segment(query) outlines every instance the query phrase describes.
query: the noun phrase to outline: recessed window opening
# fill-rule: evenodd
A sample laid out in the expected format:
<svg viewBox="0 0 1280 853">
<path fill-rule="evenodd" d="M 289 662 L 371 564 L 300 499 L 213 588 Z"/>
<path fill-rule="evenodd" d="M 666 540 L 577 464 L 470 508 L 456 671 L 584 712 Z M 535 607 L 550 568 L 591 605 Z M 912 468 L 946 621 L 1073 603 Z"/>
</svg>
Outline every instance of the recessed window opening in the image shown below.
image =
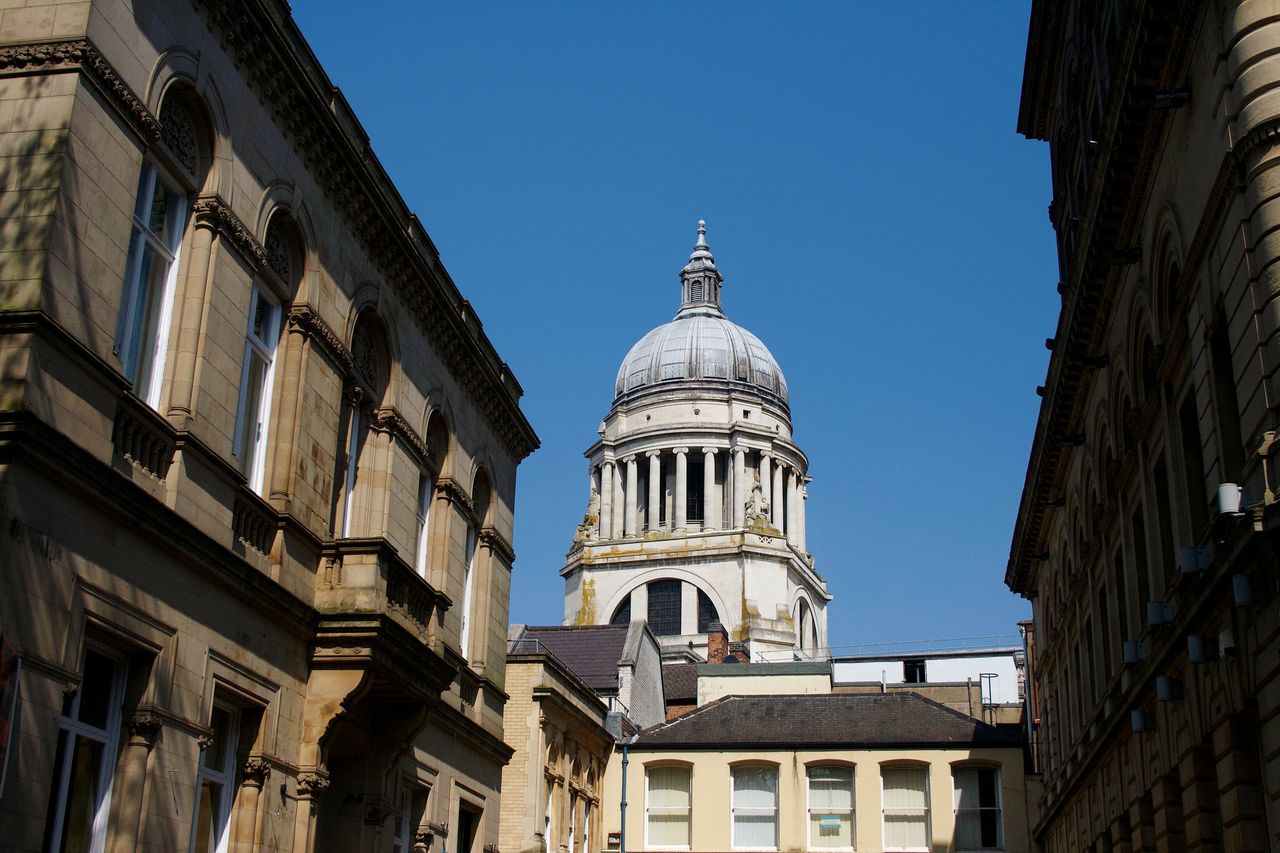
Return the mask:
<svg viewBox="0 0 1280 853">
<path fill-rule="evenodd" d="M 259 283 L 255 283 L 252 292 L 244 352 L 233 447 L 242 472 L 249 478 L 250 489 L 262 493 L 265 463 L 276 349 L 280 331 L 281 304 Z"/>
<path fill-rule="evenodd" d="M 808 840 L 810 849 L 824 848 L 853 849 L 855 836 L 854 825 L 853 769 L 846 767 L 811 767 L 808 772 Z"/>
<path fill-rule="evenodd" d="M 732 810 L 733 825 L 732 842 L 733 849 L 772 850 L 778 847 L 777 823 L 778 811 L 777 782 L 777 770 L 773 767 L 735 767 L 732 772 L 733 795 Z"/>
<path fill-rule="evenodd" d="M 996 768 L 960 768 L 954 772 L 954 796 L 956 823 L 956 851 L 977 851 L 998 850 L 1003 848 L 1003 836 L 999 773 Z"/>
<path fill-rule="evenodd" d="M 194 853 L 223 853 L 227 850 L 231 811 L 235 795 L 237 749 L 240 731 L 240 712 L 236 709 L 215 701 L 210 718 L 211 742 L 201 753 L 197 776 L 195 812 L 190 849 Z"/>
<path fill-rule="evenodd" d="M 908 684 L 922 684 L 926 683 L 926 663 L 924 659 L 909 659 L 903 661 L 904 673 L 904 682 Z"/>
</svg>

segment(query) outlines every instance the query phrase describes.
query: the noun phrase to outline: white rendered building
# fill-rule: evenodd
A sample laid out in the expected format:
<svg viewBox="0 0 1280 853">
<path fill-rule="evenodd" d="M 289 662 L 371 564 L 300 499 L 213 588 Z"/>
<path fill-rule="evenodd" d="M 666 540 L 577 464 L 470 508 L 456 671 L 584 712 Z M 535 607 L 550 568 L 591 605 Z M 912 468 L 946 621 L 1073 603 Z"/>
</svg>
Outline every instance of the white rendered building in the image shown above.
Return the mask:
<svg viewBox="0 0 1280 853">
<path fill-rule="evenodd" d="M 590 476 L 589 505 L 565 566 L 565 624 L 609 624 L 644 618 L 661 641 L 667 659 L 705 659 L 708 625 L 720 620 L 735 645 L 754 658 L 789 650 L 804 658 L 827 653 L 826 605 L 831 598 L 805 546 L 806 455 L 793 443 L 787 385 L 777 362 L 757 337 L 727 319 L 721 308 L 722 277 L 706 244 L 704 223 L 700 222 L 697 244 L 681 274 L 681 306 L 674 320 L 650 331 L 627 354 L 618 373 L 613 404 L 599 431 L 601 438 L 586 451 Z"/>
</svg>

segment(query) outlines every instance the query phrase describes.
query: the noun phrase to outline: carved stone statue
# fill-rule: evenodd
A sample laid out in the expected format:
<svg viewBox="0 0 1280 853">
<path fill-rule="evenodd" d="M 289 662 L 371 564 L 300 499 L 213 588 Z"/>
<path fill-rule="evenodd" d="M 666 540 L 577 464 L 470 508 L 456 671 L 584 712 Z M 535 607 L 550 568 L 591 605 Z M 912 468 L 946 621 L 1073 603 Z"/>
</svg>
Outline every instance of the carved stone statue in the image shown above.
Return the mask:
<svg viewBox="0 0 1280 853">
<path fill-rule="evenodd" d="M 587 510 L 582 522 L 578 526 L 573 540 L 575 545 L 579 544 L 585 541 L 591 541 L 599 538 L 600 522 L 600 495 L 593 485 L 590 491 Z"/>
<path fill-rule="evenodd" d="M 755 471 L 750 494 L 745 504 L 745 513 L 748 526 L 754 521 L 769 522 L 769 502 L 764 498 L 759 473 Z"/>
</svg>

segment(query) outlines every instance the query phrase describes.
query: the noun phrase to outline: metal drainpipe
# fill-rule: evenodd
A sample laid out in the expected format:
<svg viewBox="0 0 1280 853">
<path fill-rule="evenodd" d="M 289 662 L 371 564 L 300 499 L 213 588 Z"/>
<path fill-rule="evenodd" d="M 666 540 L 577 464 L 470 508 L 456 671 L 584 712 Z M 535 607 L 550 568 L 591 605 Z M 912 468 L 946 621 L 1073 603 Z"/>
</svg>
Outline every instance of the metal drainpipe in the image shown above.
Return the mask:
<svg viewBox="0 0 1280 853">
<path fill-rule="evenodd" d="M 622 742 L 622 766 L 621 781 L 620 814 L 621 827 L 620 832 L 620 844 L 619 853 L 626 853 L 626 819 L 627 797 L 627 773 L 629 761 L 628 751 L 629 747 L 629 740 Z"/>
</svg>

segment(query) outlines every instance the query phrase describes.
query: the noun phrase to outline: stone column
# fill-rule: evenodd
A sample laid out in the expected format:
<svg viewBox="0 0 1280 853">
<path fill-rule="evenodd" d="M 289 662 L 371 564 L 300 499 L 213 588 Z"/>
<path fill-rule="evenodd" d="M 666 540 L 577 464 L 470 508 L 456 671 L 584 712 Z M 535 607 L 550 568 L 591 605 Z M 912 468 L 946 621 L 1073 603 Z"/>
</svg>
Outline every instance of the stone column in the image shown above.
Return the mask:
<svg viewBox="0 0 1280 853">
<path fill-rule="evenodd" d="M 736 447 L 732 449 L 734 463 L 733 474 L 732 505 L 732 515 L 734 527 L 740 529 L 745 527 L 745 448 Z"/>
<path fill-rule="evenodd" d="M 148 768 L 150 755 L 162 728 L 162 721 L 159 715 L 151 711 L 140 711 L 133 712 L 125 721 L 128 736 L 119 759 L 120 772 L 116 776 L 114 784 L 116 794 L 139 806 L 134 820 L 125 820 L 122 825 L 117 827 L 107 849 L 113 853 L 123 853 L 141 848 L 143 844 L 144 819 L 148 813 L 151 790 Z"/>
<path fill-rule="evenodd" d="M 649 458 L 648 497 L 647 516 L 645 530 L 658 530 L 660 517 L 661 472 L 660 451 L 647 451 L 645 455 Z"/>
<path fill-rule="evenodd" d="M 175 356 L 170 372 L 168 417 L 176 428 L 185 429 L 189 424 L 193 413 L 196 379 L 201 353 L 200 342 L 206 322 L 205 309 L 209 302 L 209 294 L 213 287 L 212 259 L 214 236 L 213 224 L 209 216 L 197 211 L 193 221 L 193 233 L 188 251 L 186 277 L 176 287 L 176 319 L 170 333 L 174 346 Z M 145 395 L 146 389 L 138 388 L 139 396 Z"/>
<path fill-rule="evenodd" d="M 329 779 L 327 773 L 316 768 L 300 772 L 297 778 L 297 807 L 295 815 L 293 851 L 297 853 L 312 853 L 315 848 L 315 832 L 318 803 L 329 786 Z"/>
<path fill-rule="evenodd" d="M 720 502 L 716 500 L 715 491 L 715 459 L 716 449 L 703 447 L 702 451 L 704 455 L 703 500 L 703 530 L 713 530 L 719 528 Z"/>
<path fill-rule="evenodd" d="M 263 830 L 264 810 L 262 806 L 262 793 L 270 774 L 270 766 L 258 756 L 251 756 L 242 767 L 242 780 L 234 812 L 236 819 L 231 838 L 230 848 L 261 849 Z"/>
<path fill-rule="evenodd" d="M 619 539 L 623 537 L 625 532 L 626 500 L 623 470 L 619 465 L 620 460 L 616 460 L 613 464 L 613 490 L 611 506 L 611 534 L 613 539 Z"/>
<path fill-rule="evenodd" d="M 789 467 L 786 472 L 786 485 L 785 489 L 787 498 L 786 507 L 785 530 L 787 541 L 794 545 L 796 541 L 797 515 L 798 491 L 797 486 L 798 478 L 796 469 Z"/>
<path fill-rule="evenodd" d="M 599 523 L 600 535 L 602 539 L 613 538 L 613 476 L 614 462 L 606 461 L 600 465 L 600 516 Z"/>
<path fill-rule="evenodd" d="M 773 469 L 773 484 L 770 491 L 771 499 L 771 518 L 773 526 L 781 532 L 784 528 L 784 514 L 786 507 L 786 502 L 784 492 L 784 466 L 780 459 Z"/>
<path fill-rule="evenodd" d="M 671 528 L 674 531 L 685 531 L 687 524 L 687 447 L 676 447 L 674 451 L 676 458 L 676 477 L 674 503 Z"/>
<path fill-rule="evenodd" d="M 761 452 L 760 457 L 758 471 L 762 497 L 764 501 L 770 505 L 770 510 L 772 507 L 772 501 L 771 486 L 772 482 L 771 467 L 771 455 L 766 452 Z"/>
<path fill-rule="evenodd" d="M 809 500 L 809 478 L 802 476 L 800 480 L 800 486 L 796 491 L 796 547 L 800 549 L 800 553 L 805 553 L 805 515 L 804 502 Z"/>
<path fill-rule="evenodd" d="M 639 498 L 637 486 L 638 482 L 638 475 L 637 460 L 635 455 L 630 455 L 623 460 L 626 465 L 625 498 L 625 525 L 624 536 L 633 537 L 638 534 L 637 525 L 638 517 L 638 502 Z"/>
</svg>

